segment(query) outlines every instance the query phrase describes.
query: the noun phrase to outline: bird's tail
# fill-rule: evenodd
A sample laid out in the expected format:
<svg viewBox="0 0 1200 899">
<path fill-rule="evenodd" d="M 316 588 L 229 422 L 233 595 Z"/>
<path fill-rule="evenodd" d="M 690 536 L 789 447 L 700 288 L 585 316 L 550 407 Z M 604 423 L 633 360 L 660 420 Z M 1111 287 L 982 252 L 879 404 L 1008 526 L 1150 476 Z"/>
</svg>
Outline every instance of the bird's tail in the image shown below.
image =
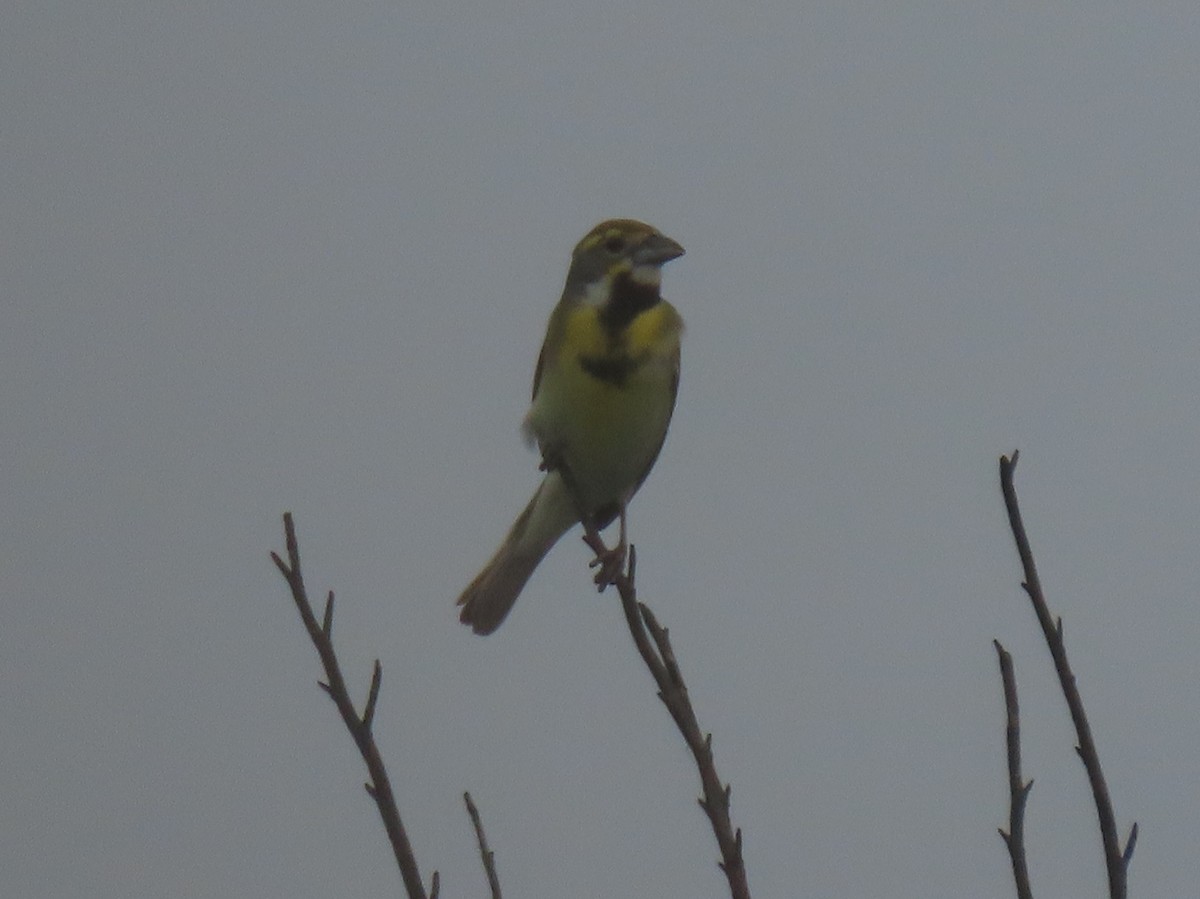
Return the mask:
<svg viewBox="0 0 1200 899">
<path fill-rule="evenodd" d="M 462 607 L 460 619 L 478 634 L 490 634 L 498 628 L 510 611 L 524 586 L 541 560 L 565 532 L 580 519 L 574 502 L 561 477 L 554 472 L 546 476 L 527 506 L 514 523 L 505 539 L 490 561 L 463 592 L 456 603 Z"/>
</svg>

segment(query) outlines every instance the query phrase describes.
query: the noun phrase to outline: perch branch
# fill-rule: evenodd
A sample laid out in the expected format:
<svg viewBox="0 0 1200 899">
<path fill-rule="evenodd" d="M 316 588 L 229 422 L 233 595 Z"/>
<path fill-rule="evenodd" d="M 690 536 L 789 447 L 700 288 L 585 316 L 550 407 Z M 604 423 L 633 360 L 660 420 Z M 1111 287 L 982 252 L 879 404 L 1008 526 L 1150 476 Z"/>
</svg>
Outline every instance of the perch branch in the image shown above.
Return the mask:
<svg viewBox="0 0 1200 899">
<path fill-rule="evenodd" d="M 716 771 L 712 747 L 712 736 L 701 730 L 669 638 L 668 629 L 660 625 L 650 608 L 637 600 L 635 581 L 636 567 L 636 550 L 629 546 L 627 566 L 611 580 L 619 595 L 627 624 L 636 647 L 656 683 L 660 700 L 664 703 L 693 756 L 700 776 L 703 792 L 699 804 L 709 819 L 721 854 L 720 868 L 727 878 L 732 899 L 749 899 L 750 895 L 742 853 L 742 832 L 733 826 L 730 814 L 731 787 L 722 783 Z M 589 538 L 584 541 L 599 553 L 603 546 L 597 548 Z"/>
</svg>

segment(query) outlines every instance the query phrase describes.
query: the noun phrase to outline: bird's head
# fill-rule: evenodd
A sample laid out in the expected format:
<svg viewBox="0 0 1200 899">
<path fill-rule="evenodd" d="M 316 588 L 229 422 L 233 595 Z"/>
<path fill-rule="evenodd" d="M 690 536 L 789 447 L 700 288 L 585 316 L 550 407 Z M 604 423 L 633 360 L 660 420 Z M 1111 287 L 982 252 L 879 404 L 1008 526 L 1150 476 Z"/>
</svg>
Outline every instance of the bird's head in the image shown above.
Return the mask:
<svg viewBox="0 0 1200 899">
<path fill-rule="evenodd" d="M 567 291 L 595 305 L 603 305 L 612 295 L 614 287 L 619 281 L 627 281 L 639 288 L 657 291 L 661 283 L 661 267 L 667 262 L 683 255 L 685 251 L 681 245 L 645 223 L 629 219 L 615 219 L 603 222 L 593 228 L 575 247 L 567 280 Z"/>
</svg>

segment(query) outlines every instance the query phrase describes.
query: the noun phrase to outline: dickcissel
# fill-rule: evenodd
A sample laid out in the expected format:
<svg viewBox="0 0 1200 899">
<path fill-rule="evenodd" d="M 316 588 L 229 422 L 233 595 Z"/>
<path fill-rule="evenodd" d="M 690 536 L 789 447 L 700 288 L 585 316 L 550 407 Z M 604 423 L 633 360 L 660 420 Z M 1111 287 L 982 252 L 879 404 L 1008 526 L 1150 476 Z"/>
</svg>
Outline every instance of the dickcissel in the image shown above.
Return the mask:
<svg viewBox="0 0 1200 899">
<path fill-rule="evenodd" d="M 598 551 L 596 584 L 603 590 L 625 562 L 625 507 L 651 469 L 663 444 L 674 407 L 679 375 L 682 318 L 660 295 L 662 265 L 684 254 L 684 247 L 643 222 L 621 219 L 599 223 L 575 246 L 561 299 L 551 315 L 534 375 L 532 404 L 523 426 L 540 448 L 546 476 L 492 558 L 460 596 L 461 620 L 480 634 L 492 633 L 504 621 L 539 562 L 566 531 L 582 521 L 588 542 Z M 617 548 L 605 551 L 597 533 L 618 518 L 622 530 Z"/>
</svg>

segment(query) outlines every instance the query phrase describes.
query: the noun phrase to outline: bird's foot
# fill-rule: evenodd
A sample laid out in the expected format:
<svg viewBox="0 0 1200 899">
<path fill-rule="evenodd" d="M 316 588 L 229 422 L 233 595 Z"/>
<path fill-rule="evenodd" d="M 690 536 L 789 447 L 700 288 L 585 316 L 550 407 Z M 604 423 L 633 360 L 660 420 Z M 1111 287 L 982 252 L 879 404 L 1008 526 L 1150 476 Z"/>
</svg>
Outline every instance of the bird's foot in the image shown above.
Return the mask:
<svg viewBox="0 0 1200 899">
<path fill-rule="evenodd" d="M 590 562 L 588 567 L 598 569 L 593 579 L 600 592 L 613 583 L 623 574 L 627 555 L 627 547 L 623 542 L 611 548 L 605 546 L 602 541 L 597 538 L 594 542 L 585 535 L 584 539 L 597 556 Z"/>
<path fill-rule="evenodd" d="M 589 563 L 589 567 L 598 569 L 593 579 L 599 592 L 603 592 L 608 585 L 615 584 L 618 578 L 625 574 L 625 568 L 628 555 L 625 514 L 623 507 L 619 515 L 620 527 L 618 543 L 613 547 L 607 547 L 598 531 L 589 525 L 585 526 L 584 542 L 596 553 L 595 558 Z"/>
</svg>

